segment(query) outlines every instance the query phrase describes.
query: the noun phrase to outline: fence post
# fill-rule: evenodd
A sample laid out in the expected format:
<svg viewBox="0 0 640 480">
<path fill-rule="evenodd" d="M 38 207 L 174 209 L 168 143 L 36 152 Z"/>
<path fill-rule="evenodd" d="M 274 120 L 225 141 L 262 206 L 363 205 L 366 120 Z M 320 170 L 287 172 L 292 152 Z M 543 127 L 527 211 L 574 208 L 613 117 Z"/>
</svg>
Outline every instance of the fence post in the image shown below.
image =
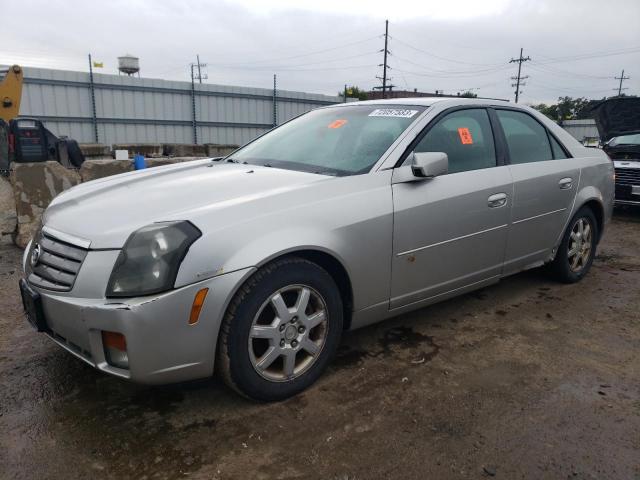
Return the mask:
<svg viewBox="0 0 640 480">
<path fill-rule="evenodd" d="M 192 114 L 193 141 L 194 144 L 198 144 L 197 131 L 196 108 L 196 99 L 194 77 L 194 64 L 191 64 L 191 92 Z"/>
<path fill-rule="evenodd" d="M 89 79 L 90 95 L 92 111 L 92 119 L 94 134 L 94 139 L 95 143 L 99 143 L 97 121 L 96 105 L 95 98 L 95 94 L 93 74 L 93 67 L 91 54 L 88 55 L 89 65 Z"/>
<path fill-rule="evenodd" d="M 273 77 L 273 127 L 277 127 L 277 100 L 276 79 L 276 74 L 274 74 Z"/>
</svg>

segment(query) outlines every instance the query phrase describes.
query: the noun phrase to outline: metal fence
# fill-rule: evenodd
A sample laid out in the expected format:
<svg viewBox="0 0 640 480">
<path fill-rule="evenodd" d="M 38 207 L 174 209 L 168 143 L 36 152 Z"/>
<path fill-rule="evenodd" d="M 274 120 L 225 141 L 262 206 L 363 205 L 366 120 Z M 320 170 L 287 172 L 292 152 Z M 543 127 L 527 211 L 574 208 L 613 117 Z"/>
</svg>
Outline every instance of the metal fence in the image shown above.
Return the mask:
<svg viewBox="0 0 640 480">
<path fill-rule="evenodd" d="M 342 97 L 291 91 L 206 84 L 195 84 L 193 88 L 190 82 L 172 81 L 93 73 L 93 83 L 88 73 L 26 67 L 20 115 L 41 119 L 49 129 L 57 135 L 66 135 L 82 143 L 197 143 L 244 144 L 277 124 L 317 107 L 342 102 Z"/>
</svg>

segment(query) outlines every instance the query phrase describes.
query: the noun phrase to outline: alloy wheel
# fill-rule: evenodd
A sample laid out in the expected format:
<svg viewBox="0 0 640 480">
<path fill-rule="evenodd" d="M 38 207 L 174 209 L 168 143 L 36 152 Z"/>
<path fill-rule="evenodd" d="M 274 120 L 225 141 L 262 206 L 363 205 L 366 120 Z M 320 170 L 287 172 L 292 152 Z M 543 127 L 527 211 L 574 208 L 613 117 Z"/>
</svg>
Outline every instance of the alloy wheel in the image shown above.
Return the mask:
<svg viewBox="0 0 640 480">
<path fill-rule="evenodd" d="M 324 299 L 317 291 L 307 285 L 290 285 L 276 291 L 262 304 L 254 318 L 249 333 L 248 343 L 250 360 L 256 372 L 266 379 L 272 381 L 289 381 L 300 376 L 312 366 L 319 356 L 326 341 L 328 326 L 328 312 Z"/>
<path fill-rule="evenodd" d="M 568 253 L 569 266 L 572 272 L 576 273 L 581 271 L 587 264 L 591 255 L 593 236 L 593 230 L 588 219 L 584 217 L 580 217 L 573 225 L 570 235 Z"/>
</svg>

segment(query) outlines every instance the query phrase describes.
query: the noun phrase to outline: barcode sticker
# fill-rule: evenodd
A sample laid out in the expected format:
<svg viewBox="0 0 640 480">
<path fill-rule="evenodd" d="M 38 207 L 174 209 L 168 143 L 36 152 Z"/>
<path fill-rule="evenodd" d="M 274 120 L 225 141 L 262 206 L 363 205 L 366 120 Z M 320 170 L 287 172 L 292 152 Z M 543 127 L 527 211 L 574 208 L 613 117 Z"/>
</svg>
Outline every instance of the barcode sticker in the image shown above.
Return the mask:
<svg viewBox="0 0 640 480">
<path fill-rule="evenodd" d="M 417 110 L 403 109 L 377 109 L 373 111 L 367 116 L 374 117 L 389 117 L 406 118 L 410 118 L 414 116 L 418 112 Z"/>
</svg>

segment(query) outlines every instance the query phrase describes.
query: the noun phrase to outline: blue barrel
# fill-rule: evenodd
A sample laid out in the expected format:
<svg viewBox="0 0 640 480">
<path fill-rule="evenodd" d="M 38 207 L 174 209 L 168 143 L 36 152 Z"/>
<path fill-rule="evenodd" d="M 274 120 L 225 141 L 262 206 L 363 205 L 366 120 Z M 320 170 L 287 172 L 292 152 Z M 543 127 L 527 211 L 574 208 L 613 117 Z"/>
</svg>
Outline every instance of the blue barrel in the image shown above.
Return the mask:
<svg viewBox="0 0 640 480">
<path fill-rule="evenodd" d="M 135 170 L 139 170 L 144 169 L 146 168 L 145 159 L 143 155 L 137 154 L 134 157 L 134 166 Z"/>
</svg>

